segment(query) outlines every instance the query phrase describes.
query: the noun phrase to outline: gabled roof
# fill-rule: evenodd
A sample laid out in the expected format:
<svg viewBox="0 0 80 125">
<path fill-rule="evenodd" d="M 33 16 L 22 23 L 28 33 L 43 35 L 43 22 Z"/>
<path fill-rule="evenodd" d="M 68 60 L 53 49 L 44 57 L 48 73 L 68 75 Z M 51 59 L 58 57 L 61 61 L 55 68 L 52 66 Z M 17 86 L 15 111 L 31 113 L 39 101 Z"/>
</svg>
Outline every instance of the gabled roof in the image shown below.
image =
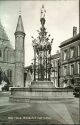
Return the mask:
<svg viewBox="0 0 80 125">
<path fill-rule="evenodd" d="M 61 43 L 59 47 L 61 48 L 62 47 L 69 44 L 74 42 L 78 40 L 80 40 L 80 34 L 77 34 L 77 35 L 64 41 Z"/>
<path fill-rule="evenodd" d="M 20 31 L 18 32 L 24 32 L 24 29 L 22 19 L 21 15 L 19 15 L 18 21 L 16 29 L 16 32 Z"/>
<path fill-rule="evenodd" d="M 6 46 L 7 46 L 12 48 L 12 44 L 11 46 L 10 41 L 5 31 L 3 26 L 2 25 L 0 21 L 0 44 L 2 40 L 3 43 L 5 47 Z"/>
<path fill-rule="evenodd" d="M 9 40 L 7 35 L 0 21 L 0 39 Z"/>
</svg>

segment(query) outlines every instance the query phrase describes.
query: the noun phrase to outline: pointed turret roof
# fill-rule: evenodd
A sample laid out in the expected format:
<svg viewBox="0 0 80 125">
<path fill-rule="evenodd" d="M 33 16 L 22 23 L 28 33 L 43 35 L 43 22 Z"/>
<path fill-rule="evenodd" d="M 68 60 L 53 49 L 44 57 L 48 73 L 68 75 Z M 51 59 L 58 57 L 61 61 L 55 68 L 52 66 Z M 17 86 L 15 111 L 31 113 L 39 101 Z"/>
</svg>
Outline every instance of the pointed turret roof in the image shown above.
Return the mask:
<svg viewBox="0 0 80 125">
<path fill-rule="evenodd" d="M 16 32 L 20 31 L 18 32 L 24 32 L 24 29 L 22 19 L 21 15 L 19 15 L 18 21 L 16 29 Z"/>
</svg>

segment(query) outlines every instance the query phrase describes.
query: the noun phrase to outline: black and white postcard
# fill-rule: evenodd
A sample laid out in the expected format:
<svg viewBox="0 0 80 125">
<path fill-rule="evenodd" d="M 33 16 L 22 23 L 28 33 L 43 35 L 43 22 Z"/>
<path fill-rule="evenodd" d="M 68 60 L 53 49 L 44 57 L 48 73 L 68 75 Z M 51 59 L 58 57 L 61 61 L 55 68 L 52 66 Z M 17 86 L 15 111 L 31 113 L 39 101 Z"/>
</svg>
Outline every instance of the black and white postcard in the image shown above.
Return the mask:
<svg viewBox="0 0 80 125">
<path fill-rule="evenodd" d="M 0 3 L 0 125 L 63 125 L 61 124 L 67 125 L 71 125 L 80 124 L 79 97 L 80 99 L 80 1 L 78 0 L 19 0 L 15 1 L 15 0 L 8 1 L 6 0 L 2 0 Z"/>
</svg>

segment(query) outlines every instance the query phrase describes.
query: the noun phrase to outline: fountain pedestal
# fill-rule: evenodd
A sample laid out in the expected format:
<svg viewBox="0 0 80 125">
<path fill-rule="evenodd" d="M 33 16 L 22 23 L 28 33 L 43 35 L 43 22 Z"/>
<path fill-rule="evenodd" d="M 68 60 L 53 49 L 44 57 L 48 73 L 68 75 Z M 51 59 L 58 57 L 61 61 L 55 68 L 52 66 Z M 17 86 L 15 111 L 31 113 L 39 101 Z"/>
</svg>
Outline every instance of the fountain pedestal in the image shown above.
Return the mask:
<svg viewBox="0 0 80 125">
<path fill-rule="evenodd" d="M 14 87 L 10 88 L 11 92 L 10 100 L 15 101 L 23 101 L 24 102 L 28 100 L 47 100 L 52 98 L 53 96 L 52 97 L 53 85 L 52 87 L 53 83 L 49 81 L 36 81 L 38 82 L 34 81 L 30 84 L 32 85 L 28 88 L 24 87 Z"/>
<path fill-rule="evenodd" d="M 36 101 L 54 101 L 56 99 L 60 99 L 63 98 L 61 99 L 71 98 L 69 99 L 74 98 L 73 94 L 73 90 L 72 89 L 60 88 L 53 88 L 52 83 L 53 82 L 47 81 L 39 81 L 35 82 L 36 81 L 32 82 L 30 87 L 29 88 L 21 87 L 12 87 L 11 90 L 10 101 L 17 102 L 21 102 Z"/>
</svg>

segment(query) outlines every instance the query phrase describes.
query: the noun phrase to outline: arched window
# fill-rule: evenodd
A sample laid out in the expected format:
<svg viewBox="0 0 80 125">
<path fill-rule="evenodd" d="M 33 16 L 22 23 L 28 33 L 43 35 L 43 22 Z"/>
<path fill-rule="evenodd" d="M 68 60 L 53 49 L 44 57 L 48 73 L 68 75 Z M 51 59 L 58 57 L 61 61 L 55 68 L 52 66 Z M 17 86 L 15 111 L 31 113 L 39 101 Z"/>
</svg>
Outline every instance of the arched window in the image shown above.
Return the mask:
<svg viewBox="0 0 80 125">
<path fill-rule="evenodd" d="M 2 51 L 0 49 L 0 57 L 2 57 Z"/>
<path fill-rule="evenodd" d="M 7 61 L 8 61 L 8 50 L 7 46 L 4 50 L 4 60 Z"/>
</svg>

